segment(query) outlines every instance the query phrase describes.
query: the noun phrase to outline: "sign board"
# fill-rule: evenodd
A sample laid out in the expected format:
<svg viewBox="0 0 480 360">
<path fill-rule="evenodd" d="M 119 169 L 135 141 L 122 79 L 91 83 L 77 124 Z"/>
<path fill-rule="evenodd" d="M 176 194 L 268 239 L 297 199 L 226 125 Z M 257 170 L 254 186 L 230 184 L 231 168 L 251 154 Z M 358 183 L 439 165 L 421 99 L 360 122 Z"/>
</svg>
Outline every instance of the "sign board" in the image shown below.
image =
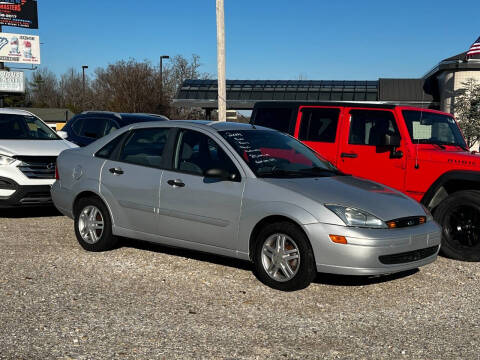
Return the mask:
<svg viewBox="0 0 480 360">
<path fill-rule="evenodd" d="M 0 0 L 0 24 L 3 25 L 18 27 L 33 29 L 38 29 L 38 23 L 37 0 Z"/>
<path fill-rule="evenodd" d="M 25 87 L 24 72 L 18 72 L 0 71 L 0 92 L 15 93 L 25 93 Z"/>
<path fill-rule="evenodd" d="M 18 63 L 27 64 L 40 64 L 40 43 L 39 36 L 20 34 L 0 33 L 0 62 Z"/>
</svg>

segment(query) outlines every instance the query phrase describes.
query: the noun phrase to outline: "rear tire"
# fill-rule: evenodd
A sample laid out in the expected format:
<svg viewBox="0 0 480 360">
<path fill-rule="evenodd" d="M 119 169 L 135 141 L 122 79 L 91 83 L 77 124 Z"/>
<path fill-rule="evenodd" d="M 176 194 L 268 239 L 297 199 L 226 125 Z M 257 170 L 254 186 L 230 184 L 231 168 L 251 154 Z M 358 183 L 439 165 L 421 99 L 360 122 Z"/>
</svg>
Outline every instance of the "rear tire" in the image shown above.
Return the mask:
<svg viewBox="0 0 480 360">
<path fill-rule="evenodd" d="M 112 233 L 112 224 L 109 212 L 106 206 L 99 198 L 93 197 L 79 199 L 76 209 L 74 224 L 76 237 L 81 246 L 88 251 L 99 252 L 113 249 L 117 244 L 117 238 Z"/>
<path fill-rule="evenodd" d="M 434 218 L 442 227 L 442 246 L 441 250 L 444 255 L 453 259 L 465 261 L 480 261 L 480 191 L 470 190 L 456 192 L 447 197 L 437 208 L 434 213 Z"/>
<path fill-rule="evenodd" d="M 268 286 L 275 289 L 285 291 L 293 291 L 305 288 L 314 280 L 317 274 L 313 252 L 306 236 L 295 224 L 287 222 L 280 222 L 267 225 L 261 230 L 256 239 L 254 255 L 253 259 L 254 261 L 255 274 L 259 280 Z"/>
</svg>

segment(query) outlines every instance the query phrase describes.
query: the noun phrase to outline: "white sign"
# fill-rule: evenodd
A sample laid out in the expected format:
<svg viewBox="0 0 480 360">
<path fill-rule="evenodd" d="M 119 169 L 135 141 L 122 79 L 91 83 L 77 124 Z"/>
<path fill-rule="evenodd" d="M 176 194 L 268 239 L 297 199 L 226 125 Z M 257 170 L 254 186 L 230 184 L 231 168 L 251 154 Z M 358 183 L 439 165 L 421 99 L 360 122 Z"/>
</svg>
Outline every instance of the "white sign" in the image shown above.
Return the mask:
<svg viewBox="0 0 480 360">
<path fill-rule="evenodd" d="M 24 93 L 25 89 L 24 72 L 18 72 L 0 71 L 0 92 L 7 92 Z"/>
<path fill-rule="evenodd" d="M 0 62 L 31 64 L 40 64 L 40 45 L 39 36 L 23 34 L 0 33 Z"/>
</svg>

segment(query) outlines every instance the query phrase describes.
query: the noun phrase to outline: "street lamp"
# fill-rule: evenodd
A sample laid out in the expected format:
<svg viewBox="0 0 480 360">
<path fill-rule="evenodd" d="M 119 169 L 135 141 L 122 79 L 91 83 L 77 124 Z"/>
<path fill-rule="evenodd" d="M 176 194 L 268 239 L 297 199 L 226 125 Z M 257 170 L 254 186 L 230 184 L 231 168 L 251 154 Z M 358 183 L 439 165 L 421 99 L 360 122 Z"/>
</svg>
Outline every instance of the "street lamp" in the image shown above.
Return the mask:
<svg viewBox="0 0 480 360">
<path fill-rule="evenodd" d="M 89 68 L 88 67 L 87 65 L 82 65 L 82 76 L 83 86 L 82 103 L 82 108 L 84 111 L 85 107 L 85 70 Z"/>
<path fill-rule="evenodd" d="M 161 55 L 160 58 L 160 97 L 163 104 L 163 59 L 166 59 L 164 60 L 171 58 L 167 55 Z"/>
</svg>

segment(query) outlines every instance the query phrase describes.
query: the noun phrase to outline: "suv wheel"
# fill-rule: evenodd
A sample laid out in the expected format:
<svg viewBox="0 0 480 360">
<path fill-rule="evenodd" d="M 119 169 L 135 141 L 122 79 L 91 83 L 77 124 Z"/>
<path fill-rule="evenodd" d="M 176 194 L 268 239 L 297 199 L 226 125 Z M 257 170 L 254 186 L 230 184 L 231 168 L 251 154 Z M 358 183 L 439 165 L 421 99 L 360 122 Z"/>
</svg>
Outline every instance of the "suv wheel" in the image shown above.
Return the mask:
<svg viewBox="0 0 480 360">
<path fill-rule="evenodd" d="M 455 192 L 446 198 L 436 209 L 434 215 L 435 220 L 443 227 L 442 245 L 442 253 L 448 257 L 458 260 L 469 261 L 480 261 L 480 191 L 470 190 Z"/>
<path fill-rule="evenodd" d="M 262 229 L 257 237 L 254 258 L 254 262 L 255 272 L 259 280 L 272 288 L 284 291 L 292 291 L 302 289 L 308 286 L 314 279 L 316 275 L 316 270 L 313 252 L 307 239 L 303 232 L 294 224 L 286 222 L 270 224 Z"/>
<path fill-rule="evenodd" d="M 93 197 L 80 199 L 76 207 L 77 210 L 75 216 L 75 233 L 78 241 L 85 250 L 92 251 L 102 251 L 109 250 L 115 247 L 117 241 L 116 237 L 113 236 L 110 216 L 108 210 L 105 205 L 100 199 Z"/>
</svg>

